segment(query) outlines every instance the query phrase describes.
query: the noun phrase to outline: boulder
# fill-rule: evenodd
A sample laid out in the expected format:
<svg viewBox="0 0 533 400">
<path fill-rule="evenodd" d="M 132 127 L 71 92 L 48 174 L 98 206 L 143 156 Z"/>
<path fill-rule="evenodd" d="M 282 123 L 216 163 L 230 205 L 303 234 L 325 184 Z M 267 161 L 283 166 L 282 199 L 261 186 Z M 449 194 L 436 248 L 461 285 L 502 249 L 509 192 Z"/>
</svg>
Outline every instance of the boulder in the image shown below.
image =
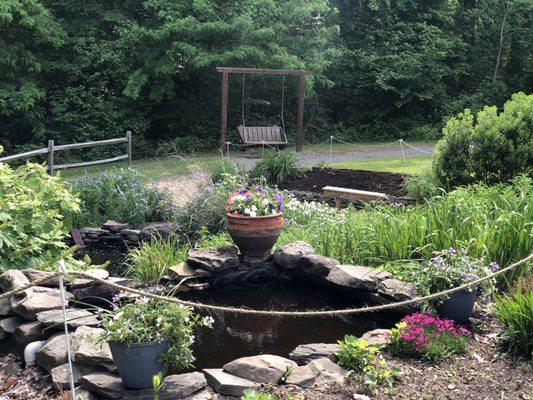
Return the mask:
<svg viewBox="0 0 533 400">
<path fill-rule="evenodd" d="M 379 283 L 384 280 L 391 278 L 391 275 L 387 272 L 362 266 L 346 265 L 339 265 L 334 267 L 327 277 L 327 281 L 335 285 L 347 288 L 368 291 L 377 291 Z"/>
<path fill-rule="evenodd" d="M 88 310 L 80 309 L 67 309 L 66 312 L 67 322 L 67 326 L 72 329 L 82 326 L 98 326 L 100 322 L 99 318 Z M 63 314 L 62 310 L 52 310 L 48 311 L 44 311 L 37 314 L 37 320 L 43 324 L 47 328 L 52 328 L 63 329 Z"/>
<path fill-rule="evenodd" d="M 36 364 L 48 371 L 49 371 L 58 366 L 67 363 L 67 351 L 66 334 L 56 334 L 46 341 L 42 347 L 36 352 Z"/>
<path fill-rule="evenodd" d="M 314 254 L 314 250 L 312 246 L 305 242 L 301 241 L 297 241 L 280 247 L 275 250 L 273 257 L 274 262 L 280 266 L 286 269 L 293 269 L 297 267 L 302 257 L 306 255 Z"/>
<path fill-rule="evenodd" d="M 0 289 L 4 292 L 8 292 L 22 287 L 29 284 L 30 282 L 23 272 L 19 270 L 8 270 L 0 275 Z"/>
<path fill-rule="evenodd" d="M 161 238 L 165 239 L 179 231 L 180 227 L 178 223 L 172 222 L 164 222 L 160 223 L 152 223 L 143 228 L 140 233 L 140 240 L 148 240 L 153 237 L 156 238 Z"/>
<path fill-rule="evenodd" d="M 167 376 L 164 380 L 160 393 L 160 400 L 170 400 L 178 398 L 183 398 L 199 391 L 207 386 L 207 382 L 205 376 L 199 372 L 193 372 L 189 373 L 181 374 Z"/>
<path fill-rule="evenodd" d="M 335 266 L 340 265 L 339 261 L 335 259 L 323 256 L 314 254 L 308 254 L 301 257 L 298 266 L 301 272 L 308 275 L 323 277 L 327 276 L 330 272 Z"/>
<path fill-rule="evenodd" d="M 75 389 L 76 400 L 97 400 L 96 396 L 87 390 L 84 389 L 80 387 L 76 388 Z M 67 391 L 67 397 L 69 392 L 71 391 Z"/>
<path fill-rule="evenodd" d="M 70 388 L 70 373 L 69 364 L 65 363 L 51 369 L 50 372 L 51 378 L 54 385 L 58 390 L 62 390 Z M 89 366 L 72 364 L 73 370 L 74 384 L 78 386 L 81 376 L 93 373 L 98 371 L 97 367 Z"/>
<path fill-rule="evenodd" d="M 114 399 L 121 399 L 126 389 L 122 384 L 122 380 L 116 375 L 104 372 L 91 373 L 80 378 L 80 382 L 83 388 L 105 398 Z"/>
<path fill-rule="evenodd" d="M 109 231 L 101 228 L 95 228 L 87 227 L 85 228 L 79 229 L 79 232 L 81 236 L 86 237 L 90 239 L 96 239 L 101 236 L 108 234 L 109 234 Z"/>
<path fill-rule="evenodd" d="M 340 366 L 336 364 L 328 358 L 321 358 L 316 360 L 311 361 L 308 365 L 310 369 L 318 374 L 317 378 L 315 381 L 315 385 L 320 386 L 328 384 L 335 383 L 344 384 L 349 374 L 349 372 Z"/>
<path fill-rule="evenodd" d="M 239 263 L 238 251 L 236 247 L 230 246 L 225 246 L 227 247 L 194 249 L 189 250 L 187 261 L 187 264 L 194 269 L 198 268 L 212 272 L 217 272 L 237 268 Z"/>
<path fill-rule="evenodd" d="M 124 239 L 125 240 L 131 242 L 138 242 L 140 239 L 141 232 L 140 230 L 132 229 L 123 229 L 120 233 L 120 234 Z"/>
<path fill-rule="evenodd" d="M 14 296 L 11 305 L 14 312 L 29 321 L 35 321 L 37 318 L 37 314 L 44 311 L 61 309 L 61 299 L 59 290 L 54 289 L 34 287 L 32 295 L 22 300 L 20 300 Z M 65 292 L 65 298 L 67 302 L 73 298 L 72 294 Z"/>
<path fill-rule="evenodd" d="M 225 372 L 221 369 L 204 369 L 203 372 L 209 385 L 219 394 L 238 397 L 243 396 L 245 390 L 249 389 L 256 390 L 261 386 L 258 383 L 232 375 Z"/>
<path fill-rule="evenodd" d="M 10 317 L 0 320 L 0 336 L 3 334 L 9 334 L 14 333 L 15 330 L 26 321 L 17 316 L 12 316 L 14 317 Z"/>
<path fill-rule="evenodd" d="M 381 346 L 386 345 L 391 334 L 390 329 L 376 329 L 371 331 L 366 332 L 361 338 L 366 341 L 370 345 L 374 345 Z"/>
<path fill-rule="evenodd" d="M 335 354 L 339 349 L 339 345 L 335 343 L 328 344 L 324 343 L 312 343 L 310 344 L 305 344 L 297 346 L 289 355 L 289 358 L 294 361 L 300 365 L 306 364 L 313 360 L 321 358 L 330 358 L 333 362 L 336 358 Z"/>
<path fill-rule="evenodd" d="M 100 328 L 95 328 L 84 326 L 80 326 L 72 336 L 72 352 L 74 361 L 78 364 L 80 364 L 100 366 L 109 370 L 114 369 L 114 364 L 110 348 L 107 342 L 102 342 L 100 338 L 106 332 Z"/>
<path fill-rule="evenodd" d="M 42 271 L 35 269 L 31 268 L 29 269 L 21 270 L 31 283 L 50 277 L 50 279 L 46 281 L 38 283 L 41 286 L 57 288 L 59 285 L 59 277 L 52 277 L 53 274 L 50 272 Z"/>
<path fill-rule="evenodd" d="M 9 316 L 13 314 L 11 307 L 11 302 L 10 298 L 4 298 L 0 299 L 0 316 Z"/>
<path fill-rule="evenodd" d="M 392 279 L 386 279 L 381 281 L 378 286 L 378 291 L 379 293 L 398 301 L 411 300 L 415 295 L 415 289 L 413 285 L 396 279 L 390 278 Z"/>
<path fill-rule="evenodd" d="M 288 369 L 293 369 L 297 367 L 297 365 L 294 361 L 275 355 L 264 354 L 255 356 L 239 358 L 224 365 L 223 370 L 228 373 L 245 379 L 260 383 L 270 383 L 277 384 L 286 373 Z"/>
<path fill-rule="evenodd" d="M 17 343 L 21 348 L 22 351 L 26 345 L 32 342 L 45 339 L 50 336 L 50 331 L 43 331 L 44 327 L 40 322 L 29 322 L 21 325 L 17 327 L 13 333 L 13 337 L 14 337 Z"/>
<path fill-rule="evenodd" d="M 104 230 L 106 230 L 113 233 L 129 228 L 129 224 L 127 223 L 123 223 L 112 220 L 108 220 L 100 227 Z"/>
<path fill-rule="evenodd" d="M 303 388 L 309 388 L 313 386 L 315 381 L 319 374 L 319 372 L 315 369 L 313 369 L 307 365 L 305 366 L 301 366 L 294 369 L 287 379 L 285 383 L 299 386 Z"/>
<path fill-rule="evenodd" d="M 83 272 L 94 278 L 98 279 L 105 280 L 109 278 L 109 272 L 104 269 L 89 269 Z M 76 278 L 72 284 L 70 288 L 75 288 L 84 287 L 95 283 L 95 279 L 85 278 Z"/>
<path fill-rule="evenodd" d="M 183 262 L 179 263 L 179 264 L 169 267 L 168 273 L 171 278 L 176 280 L 180 280 L 186 278 L 196 276 L 196 273 L 194 269 L 190 267 L 187 263 Z"/>
<path fill-rule="evenodd" d="M 74 287 L 69 289 L 73 296 L 78 300 L 83 300 L 87 299 L 87 302 L 93 302 L 97 299 L 104 299 L 111 300 L 113 296 L 116 291 L 116 289 L 102 283 L 93 283 L 87 286 L 79 287 Z M 124 286 L 129 286 L 130 280 L 126 278 L 113 277 L 109 277 L 106 281 Z"/>
</svg>

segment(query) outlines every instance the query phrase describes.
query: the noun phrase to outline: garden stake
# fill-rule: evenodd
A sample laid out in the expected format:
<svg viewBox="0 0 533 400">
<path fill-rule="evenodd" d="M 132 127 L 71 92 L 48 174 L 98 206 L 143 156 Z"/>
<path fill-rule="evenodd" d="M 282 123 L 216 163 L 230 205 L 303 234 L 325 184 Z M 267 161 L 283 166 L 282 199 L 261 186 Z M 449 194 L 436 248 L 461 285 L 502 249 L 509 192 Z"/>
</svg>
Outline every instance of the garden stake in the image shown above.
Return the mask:
<svg viewBox="0 0 533 400">
<path fill-rule="evenodd" d="M 401 150 L 404 166 L 404 167 L 408 166 L 406 164 L 406 162 L 403 146 L 403 139 L 399 139 Z"/>
<path fill-rule="evenodd" d="M 63 258 L 59 262 L 57 267 L 60 274 L 59 277 L 59 286 L 63 317 L 64 327 L 66 339 L 67 352 L 67 356 L 69 368 L 69 374 L 72 400 L 76 400 L 73 371 L 71 353 L 70 340 L 69 336 L 66 309 L 65 303 L 66 303 L 64 286 L 63 281 L 63 277 L 67 275 L 67 272 Z"/>
</svg>

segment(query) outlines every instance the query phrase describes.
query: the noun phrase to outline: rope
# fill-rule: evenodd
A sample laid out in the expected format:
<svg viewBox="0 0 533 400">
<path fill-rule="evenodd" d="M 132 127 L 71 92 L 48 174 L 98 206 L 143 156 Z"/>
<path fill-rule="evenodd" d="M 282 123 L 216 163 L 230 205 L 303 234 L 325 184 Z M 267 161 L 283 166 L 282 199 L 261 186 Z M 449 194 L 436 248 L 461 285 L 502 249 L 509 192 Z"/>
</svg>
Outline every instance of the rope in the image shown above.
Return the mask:
<svg viewBox="0 0 533 400">
<path fill-rule="evenodd" d="M 432 155 L 433 153 L 420 149 L 409 144 L 402 139 L 400 139 L 400 143 L 405 145 L 419 152 L 426 154 Z"/>
<path fill-rule="evenodd" d="M 98 278 L 84 272 L 76 271 L 70 271 L 68 275 L 83 277 L 122 291 L 129 292 L 141 296 L 185 306 L 213 311 L 219 311 L 237 314 L 250 315 L 257 315 L 279 317 L 290 317 L 331 316 L 348 315 L 381 311 L 399 307 L 403 307 L 449 295 L 466 289 L 492 279 L 528 262 L 533 259 L 533 253 L 523 259 L 495 272 L 466 284 L 439 292 L 428 295 L 417 297 L 413 299 L 374 306 L 365 306 L 358 308 L 335 310 L 299 311 L 289 311 L 261 310 L 233 307 L 219 306 L 182 300 L 177 298 L 154 294 L 149 292 L 121 285 Z M 0 295 L 0 299 L 6 297 L 10 297 L 24 290 L 64 274 L 59 272 L 47 277 L 36 281 L 25 286 Z"/>
</svg>

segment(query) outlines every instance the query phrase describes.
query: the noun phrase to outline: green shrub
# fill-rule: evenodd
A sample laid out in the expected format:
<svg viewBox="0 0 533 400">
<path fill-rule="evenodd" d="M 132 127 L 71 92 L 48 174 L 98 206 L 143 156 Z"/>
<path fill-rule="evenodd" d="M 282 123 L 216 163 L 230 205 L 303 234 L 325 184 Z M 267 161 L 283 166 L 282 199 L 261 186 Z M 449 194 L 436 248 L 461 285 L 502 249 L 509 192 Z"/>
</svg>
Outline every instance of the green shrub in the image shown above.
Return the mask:
<svg viewBox="0 0 533 400">
<path fill-rule="evenodd" d="M 386 362 L 377 346 L 369 345 L 365 340 L 354 337 L 356 336 L 346 335 L 343 341 L 338 342 L 340 347 L 336 354 L 338 360 L 338 364 L 357 374 L 363 374 L 364 382 L 367 392 L 372 393 L 378 385 L 386 385 L 391 388 L 399 373 L 398 369 L 391 369 L 387 367 Z"/>
<path fill-rule="evenodd" d="M 502 339 L 509 350 L 517 354 L 531 359 L 533 355 L 533 289 L 518 287 L 512 291 L 512 293 L 499 296 L 495 296 L 494 312 L 497 317 L 503 324 L 502 335 Z"/>
<path fill-rule="evenodd" d="M 265 392 L 259 392 L 249 389 L 248 389 L 244 391 L 244 395 L 239 399 L 244 400 L 278 400 L 278 397 L 272 394 Z"/>
<path fill-rule="evenodd" d="M 138 281 L 159 281 L 163 276 L 167 274 L 169 268 L 178 264 L 186 260 L 189 246 L 179 244 L 177 238 L 171 236 L 166 239 L 159 239 L 153 238 L 149 241 L 142 242 L 140 246 L 129 251 L 126 262 L 127 266 L 126 275 Z"/>
<path fill-rule="evenodd" d="M 267 152 L 263 159 L 258 162 L 255 166 L 252 173 L 256 177 L 263 177 L 268 183 L 275 184 L 280 184 L 289 178 L 294 177 L 299 175 L 301 171 L 298 165 L 298 162 L 295 156 L 295 153 L 287 150 L 282 151 L 277 151 Z"/>
<path fill-rule="evenodd" d="M 437 183 L 435 176 L 432 170 L 430 169 L 425 171 L 421 174 L 417 176 L 410 176 L 406 179 L 405 184 L 405 189 L 408 196 L 413 198 L 419 201 L 428 200 L 435 196 L 439 194 Z"/>
<path fill-rule="evenodd" d="M 213 183 L 217 183 L 223 180 L 226 174 L 242 177 L 244 177 L 246 171 L 242 166 L 229 160 L 225 158 L 220 160 L 213 167 L 211 173 L 211 179 Z"/>
<path fill-rule="evenodd" d="M 100 225 L 109 219 L 130 223 L 137 227 L 151 221 L 163 221 L 172 219 L 175 211 L 171 197 L 167 192 L 154 188 L 150 188 L 141 180 L 142 174 L 132 169 L 120 169 L 103 171 L 93 177 L 86 175 L 72 184 L 81 201 L 81 213 L 74 216 L 74 224 L 78 227 Z"/>
<path fill-rule="evenodd" d="M 29 163 L 15 169 L 4 163 L 0 163 L 0 271 L 16 268 L 25 268 L 32 267 L 40 269 L 47 269 L 55 261 L 60 258 L 66 247 L 64 240 L 72 224 L 65 215 L 76 215 L 79 211 L 79 202 L 60 178 L 47 175 L 45 168 L 41 165 Z M 0 145 L 0 155 L 3 149 Z"/>
<path fill-rule="evenodd" d="M 444 137 L 437 146 L 433 164 L 436 178 L 440 186 L 446 189 L 480 182 L 490 184 L 508 181 L 520 173 L 531 172 L 533 165 L 533 96 L 522 93 L 516 93 L 504 106 L 503 110 L 499 115 L 496 106 L 487 106 L 474 117 L 471 111 L 467 109 L 457 117 L 449 120 L 443 130 Z"/>
<path fill-rule="evenodd" d="M 196 135 L 188 135 L 186 136 L 180 136 L 168 141 L 162 142 L 158 145 L 156 152 L 156 156 L 164 156 L 185 154 L 205 152 L 217 147 L 217 138 L 209 139 L 203 138 Z"/>
</svg>

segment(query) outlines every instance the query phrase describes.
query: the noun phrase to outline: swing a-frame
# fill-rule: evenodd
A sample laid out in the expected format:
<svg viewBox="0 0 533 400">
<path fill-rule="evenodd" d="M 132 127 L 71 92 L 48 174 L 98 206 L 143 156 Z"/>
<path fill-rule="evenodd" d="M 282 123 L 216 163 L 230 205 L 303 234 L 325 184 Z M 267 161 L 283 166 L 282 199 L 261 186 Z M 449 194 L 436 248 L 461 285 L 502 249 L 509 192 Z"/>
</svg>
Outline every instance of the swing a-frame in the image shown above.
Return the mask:
<svg viewBox="0 0 533 400">
<path fill-rule="evenodd" d="M 228 82 L 229 74 L 243 74 L 243 103 L 244 101 L 244 75 L 248 74 L 269 75 L 282 75 L 284 80 L 285 75 L 294 75 L 299 77 L 297 118 L 296 123 L 296 152 L 302 151 L 303 141 L 303 122 L 305 91 L 305 82 L 306 70 L 268 69 L 245 68 L 231 67 L 216 67 L 217 71 L 222 74 L 221 113 L 220 144 L 221 151 L 225 154 L 228 150 L 227 139 L 228 88 Z M 242 124 L 238 126 L 238 130 L 242 143 L 238 145 L 245 148 L 250 147 L 267 146 L 279 148 L 285 147 L 288 144 L 284 124 L 283 116 L 284 90 L 284 82 L 283 80 L 282 91 L 282 103 L 280 119 L 281 126 L 246 126 L 244 120 L 244 105 L 243 108 L 243 119 Z"/>
</svg>

